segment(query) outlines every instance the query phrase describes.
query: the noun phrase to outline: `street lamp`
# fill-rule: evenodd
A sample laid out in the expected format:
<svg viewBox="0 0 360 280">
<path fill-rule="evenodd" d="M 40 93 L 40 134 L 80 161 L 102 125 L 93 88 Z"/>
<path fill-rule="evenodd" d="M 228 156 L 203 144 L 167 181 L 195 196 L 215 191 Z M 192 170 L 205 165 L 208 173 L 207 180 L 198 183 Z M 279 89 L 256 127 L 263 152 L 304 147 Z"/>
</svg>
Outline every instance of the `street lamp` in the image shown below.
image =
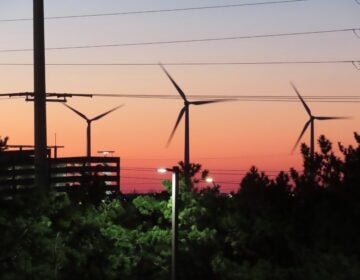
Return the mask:
<svg viewBox="0 0 360 280">
<path fill-rule="evenodd" d="M 98 153 L 105 157 L 109 155 L 111 155 L 116 151 L 106 150 L 101 150 L 96 153 Z"/>
<path fill-rule="evenodd" d="M 179 181 L 179 167 L 175 166 L 171 168 L 159 168 L 157 171 L 160 173 L 172 172 L 172 238 L 171 242 L 172 246 L 171 267 L 171 278 L 172 280 L 176 280 L 177 278 L 177 272 L 176 267 L 178 251 L 178 205 Z"/>
<path fill-rule="evenodd" d="M 205 180 L 205 182 L 210 183 L 214 183 L 214 182 L 213 178 L 209 177 L 206 177 Z"/>
<path fill-rule="evenodd" d="M 205 180 L 207 183 L 212 184 L 213 187 L 217 187 L 218 186 L 215 181 L 214 178 L 210 177 L 206 177 Z"/>
</svg>

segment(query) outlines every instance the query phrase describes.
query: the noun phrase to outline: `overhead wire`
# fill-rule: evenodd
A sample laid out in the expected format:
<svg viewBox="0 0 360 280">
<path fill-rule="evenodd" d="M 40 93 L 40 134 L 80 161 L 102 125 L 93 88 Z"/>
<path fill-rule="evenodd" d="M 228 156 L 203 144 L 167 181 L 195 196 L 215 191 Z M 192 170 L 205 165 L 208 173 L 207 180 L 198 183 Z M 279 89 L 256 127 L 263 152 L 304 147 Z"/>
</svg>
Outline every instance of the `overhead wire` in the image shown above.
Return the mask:
<svg viewBox="0 0 360 280">
<path fill-rule="evenodd" d="M 242 177 L 246 176 L 250 170 L 244 169 L 218 169 L 209 169 L 211 175 L 220 175 L 221 177 L 228 176 L 232 177 L 236 176 L 240 177 L 238 181 L 237 182 L 220 179 L 221 180 L 214 180 L 214 184 L 234 184 L 238 185 L 241 180 L 240 179 Z M 155 175 L 155 168 L 140 167 L 123 167 L 122 170 L 126 173 L 138 172 L 141 173 L 147 172 L 151 172 Z M 131 179 L 138 179 L 149 180 L 160 183 L 160 182 L 168 179 L 164 178 L 146 177 L 130 176 L 122 176 L 122 178 Z M 276 177 L 280 172 L 284 172 L 284 170 L 268 170 L 259 170 L 259 172 L 263 172 L 269 177 Z M 206 183 L 201 181 L 200 181 L 200 183 Z"/>
<path fill-rule="evenodd" d="M 287 103 L 294 102 L 299 102 L 298 96 L 288 95 L 238 95 L 220 94 L 218 95 L 188 95 L 189 100 L 196 99 L 210 99 L 214 100 L 219 99 L 229 99 L 229 101 L 256 102 L 283 102 Z M 179 100 L 182 99 L 177 95 L 171 94 L 167 95 L 161 94 L 104 94 L 82 93 L 47 93 L 47 97 L 67 98 L 70 97 L 85 97 L 92 98 L 96 97 L 101 98 L 124 98 L 147 99 Z M 309 102 L 326 103 L 356 103 L 360 102 L 360 96 L 352 95 L 325 95 L 323 96 L 303 96 L 303 98 Z M 4 98 L 33 97 L 35 93 L 29 92 L 24 92 L 22 93 L 0 93 L 0 97 Z"/>
<path fill-rule="evenodd" d="M 168 98 L 181 99 L 181 97 L 176 95 L 170 94 L 166 95 L 162 94 L 108 94 L 86 93 L 71 93 L 61 92 L 57 93 L 49 92 L 48 91 L 47 96 L 67 97 L 71 96 L 90 97 L 96 97 L 100 96 L 107 97 L 142 98 Z M 199 98 L 210 98 L 214 99 L 221 98 L 242 98 L 267 99 L 271 99 L 298 100 L 298 96 L 288 95 L 251 95 L 229 94 L 209 94 L 187 95 L 188 99 Z M 360 96 L 354 95 L 311 95 L 313 96 L 306 95 L 301 96 L 305 99 L 336 99 L 340 98 L 343 99 L 347 99 L 360 98 Z M 11 98 L 18 96 L 25 96 L 27 95 L 32 96 L 35 94 L 32 92 L 18 92 L 16 93 L 0 93 L 0 96 L 14 96 Z"/>
<path fill-rule="evenodd" d="M 192 11 L 199 10 L 217 9 L 230 8 L 250 6 L 270 5 L 277 4 L 283 4 L 301 2 L 310 1 L 308 0 L 283 0 L 281 1 L 254 2 L 252 3 L 228 4 L 220 5 L 201 6 L 193 7 L 176 8 L 160 9 L 144 10 L 132 11 L 118 12 L 104 13 L 97 13 L 89 14 L 73 15 L 55 16 L 45 17 L 45 20 L 74 19 L 81 18 L 106 17 L 111 16 L 134 15 L 145 14 L 163 13 Z M 3 22 L 31 21 L 34 18 L 15 18 L 11 19 L 0 19 L 0 23 Z"/>
<path fill-rule="evenodd" d="M 299 102 L 298 97 L 296 96 L 270 96 L 260 95 L 256 96 L 244 95 L 222 95 L 188 95 L 189 100 L 190 99 L 229 99 L 229 101 L 247 101 L 260 102 L 258 101 L 267 102 Z M 355 103 L 360 102 L 360 96 L 304 96 L 304 99 L 310 102 L 327 103 L 341 102 L 342 103 Z M 92 97 L 118 97 L 129 98 L 162 99 L 178 100 L 181 98 L 176 95 L 127 95 L 105 94 L 92 94 Z M 79 96 L 82 94 L 73 94 Z"/>
<path fill-rule="evenodd" d="M 220 185 L 221 191 L 234 191 L 239 185 L 242 177 L 246 176 L 250 170 L 242 169 L 210 169 L 210 175 L 230 176 L 230 178 L 236 176 L 240 177 L 238 181 L 223 180 L 225 179 L 215 180 L 211 183 L 201 180 L 200 179 L 198 188 L 202 188 L 206 186 L 216 185 Z M 138 182 L 134 181 L 124 183 L 125 186 L 148 185 L 152 185 L 157 187 L 161 186 L 161 182 L 166 180 L 170 181 L 170 179 L 164 178 L 149 177 L 137 176 L 121 176 L 122 179 L 136 179 L 148 181 L 149 182 Z M 122 169 L 125 173 L 140 172 L 150 172 L 155 173 L 156 168 L 142 167 L 122 167 Z M 283 172 L 283 170 L 259 170 L 259 172 L 264 172 L 269 178 L 276 177 L 278 173 Z M 238 173 L 233 173 L 235 171 Z"/>
<path fill-rule="evenodd" d="M 3 96 L 0 96 L 0 100 L 3 101 L 7 100 L 7 101 L 11 99 L 23 99 L 23 97 L 13 97 L 11 98 Z"/>
<path fill-rule="evenodd" d="M 135 176 L 137 177 L 129 176 L 121 176 L 121 178 L 130 179 L 137 179 L 148 180 L 152 180 L 156 181 L 165 180 L 161 178 L 149 177 L 139 177 Z"/>
<path fill-rule="evenodd" d="M 187 95 L 188 99 L 228 99 L 231 101 L 236 101 L 230 99 L 234 99 L 242 101 L 244 100 L 267 101 L 275 100 L 278 101 L 284 101 L 288 102 L 290 101 L 294 101 L 298 102 L 299 100 L 297 96 L 285 95 L 282 96 L 278 95 L 232 95 L 223 94 L 219 95 Z M 132 94 L 90 94 L 94 97 L 113 97 L 136 98 L 152 98 L 156 99 L 160 98 L 173 99 L 182 99 L 176 95 L 146 95 L 138 94 L 140 95 Z M 353 95 L 335 96 L 328 95 L 320 96 L 309 96 L 305 95 L 303 98 L 310 101 L 328 101 L 355 100 L 360 100 L 360 96 Z M 82 94 L 73 94 L 79 96 Z"/>
<path fill-rule="evenodd" d="M 125 43 L 102 44 L 96 45 L 85 45 L 71 46 L 49 47 L 45 49 L 49 51 L 56 50 L 85 49 L 102 48 L 122 47 L 135 46 L 153 45 L 174 44 L 191 43 L 206 42 L 219 41 L 236 40 L 247 39 L 270 38 L 280 37 L 297 36 L 310 35 L 327 34 L 334 33 L 353 32 L 360 29 L 360 27 L 353 28 L 333 29 L 323 30 L 307 31 L 299 32 L 277 33 L 267 34 L 251 35 L 247 35 L 243 36 L 239 35 L 224 37 L 201 38 L 197 39 L 170 40 L 162 41 L 135 42 Z M 20 52 L 33 51 L 33 48 L 24 48 L 20 49 L 4 49 L 0 50 L 1 53 L 10 52 Z"/>
<path fill-rule="evenodd" d="M 360 63 L 360 59 L 353 60 L 318 60 L 296 61 L 251 61 L 247 62 L 243 61 L 232 61 L 234 62 L 226 61 L 219 61 L 199 62 L 195 61 L 189 62 L 166 62 L 161 64 L 165 66 L 211 66 L 234 65 L 277 65 L 300 64 L 353 64 L 358 70 Z M 46 63 L 47 66 L 157 66 L 160 64 L 155 62 L 143 63 L 132 63 L 121 62 L 117 63 Z M 0 63 L 0 66 L 33 66 L 33 63 Z"/>
<path fill-rule="evenodd" d="M 209 174 L 229 175 L 244 175 L 251 171 L 249 167 L 249 169 L 234 169 L 214 168 L 204 168 L 201 170 L 207 170 L 211 173 Z M 127 166 L 120 168 L 123 170 L 130 172 L 152 172 L 153 174 L 157 174 L 156 173 L 157 168 L 153 167 L 152 168 L 148 167 L 137 167 L 131 166 L 133 167 L 125 167 Z M 276 173 L 274 174 L 287 171 L 283 169 L 276 169 L 278 170 L 272 169 L 258 169 L 259 174 L 260 173 L 264 172 L 265 173 Z"/>
<path fill-rule="evenodd" d="M 152 182 L 145 182 L 149 184 L 153 184 L 157 183 L 161 184 L 162 181 L 167 181 L 167 179 L 159 179 L 147 177 L 137 177 L 121 176 L 121 179 L 136 179 L 150 181 L 154 181 Z M 226 181 L 220 180 L 221 181 L 216 181 L 213 183 L 224 183 L 239 184 L 239 182 L 230 181 Z M 131 184 L 138 184 L 135 182 L 131 182 Z M 201 181 L 201 182 L 198 183 L 206 183 Z M 212 183 L 208 183 L 206 184 L 210 184 Z M 168 180 L 170 180 L 169 178 Z"/>
</svg>

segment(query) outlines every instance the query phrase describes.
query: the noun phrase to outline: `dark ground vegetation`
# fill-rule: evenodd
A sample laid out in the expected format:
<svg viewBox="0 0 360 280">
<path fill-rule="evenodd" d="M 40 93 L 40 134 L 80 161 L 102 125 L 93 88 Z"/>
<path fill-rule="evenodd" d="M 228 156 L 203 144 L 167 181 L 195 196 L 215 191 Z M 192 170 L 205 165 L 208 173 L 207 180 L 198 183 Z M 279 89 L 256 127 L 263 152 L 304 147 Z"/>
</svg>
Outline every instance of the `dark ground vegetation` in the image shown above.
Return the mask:
<svg viewBox="0 0 360 280">
<path fill-rule="evenodd" d="M 356 146 L 345 147 L 339 144 L 340 156 L 335 155 L 332 145 L 323 135 L 319 139 L 320 150 L 311 161 L 308 146 L 302 145 L 304 169 L 301 173 L 294 170 L 279 173 L 275 180 L 254 168 L 250 169 L 240 184 L 239 190 L 230 194 L 221 194 L 217 185 L 200 190 L 196 189 L 196 180 L 201 174 L 201 165 L 192 165 L 193 184 L 190 188 L 180 185 L 180 252 L 179 261 L 180 279 L 232 279 L 255 280 L 276 279 L 337 280 L 360 279 L 360 170 L 360 136 L 355 133 Z M 13 200 L 0 199 L 0 279 L 169 279 L 170 272 L 171 222 L 170 182 L 164 182 L 164 192 L 160 194 L 122 196 L 102 201 L 97 192 L 77 197 L 49 193 L 41 204 L 36 194 L 16 195 Z"/>
</svg>

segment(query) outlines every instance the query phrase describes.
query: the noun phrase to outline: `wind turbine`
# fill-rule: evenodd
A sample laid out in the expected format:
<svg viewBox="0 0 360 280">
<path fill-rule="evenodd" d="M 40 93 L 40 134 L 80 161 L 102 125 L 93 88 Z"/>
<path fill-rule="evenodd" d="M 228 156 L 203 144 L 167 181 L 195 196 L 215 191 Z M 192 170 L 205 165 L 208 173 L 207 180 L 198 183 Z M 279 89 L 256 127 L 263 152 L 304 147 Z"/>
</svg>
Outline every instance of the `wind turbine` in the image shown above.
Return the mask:
<svg viewBox="0 0 360 280">
<path fill-rule="evenodd" d="M 212 100 L 190 101 L 188 100 L 185 94 L 182 90 L 170 75 L 164 67 L 164 66 L 160 64 L 161 67 L 176 89 L 183 100 L 184 104 L 183 108 L 181 109 L 174 127 L 167 142 L 168 147 L 175 133 L 178 126 L 184 115 L 185 115 L 185 137 L 184 142 L 185 140 L 184 149 L 184 170 L 185 178 L 188 178 L 189 173 L 190 159 L 190 130 L 189 109 L 190 105 L 204 105 L 214 103 L 224 102 L 228 101 L 232 101 L 232 99 L 220 99 Z"/>
<path fill-rule="evenodd" d="M 323 116 L 316 116 L 312 115 L 310 108 L 307 105 L 297 89 L 293 83 L 291 83 L 292 86 L 294 90 L 298 96 L 304 107 L 309 116 L 309 120 L 305 123 L 305 125 L 292 150 L 293 153 L 302 138 L 302 137 L 306 131 L 310 124 L 310 152 L 311 158 L 313 161 L 314 157 L 314 146 L 315 148 L 314 139 L 314 121 L 317 120 L 321 120 L 319 121 L 326 120 L 349 119 L 347 118 L 349 117 L 343 117 Z"/>
<path fill-rule="evenodd" d="M 87 121 L 87 157 L 91 157 L 91 124 L 92 122 L 100 119 L 125 105 L 120 105 L 95 117 L 91 119 L 90 119 L 83 114 L 77 110 L 68 105 L 63 103 L 64 105 L 81 117 Z"/>
</svg>

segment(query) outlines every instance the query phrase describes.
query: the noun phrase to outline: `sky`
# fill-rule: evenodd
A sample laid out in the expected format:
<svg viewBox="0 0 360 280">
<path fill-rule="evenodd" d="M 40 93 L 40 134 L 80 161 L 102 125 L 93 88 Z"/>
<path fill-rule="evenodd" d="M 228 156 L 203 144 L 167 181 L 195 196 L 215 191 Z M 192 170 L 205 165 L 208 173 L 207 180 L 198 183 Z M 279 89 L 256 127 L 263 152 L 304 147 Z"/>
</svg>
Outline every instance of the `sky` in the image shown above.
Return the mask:
<svg viewBox="0 0 360 280">
<path fill-rule="evenodd" d="M 47 48 L 180 40 L 302 32 L 341 29 L 360 29 L 360 5 L 354 0 L 308 0 L 285 3 L 224 8 L 77 18 L 51 19 L 45 21 L 45 43 Z M 308 117 L 300 102 L 270 102 L 236 101 L 190 108 L 191 161 L 202 164 L 224 191 L 236 190 L 244 173 L 253 165 L 271 175 L 291 167 L 301 169 L 301 157 L 298 149 L 291 155 L 291 150 Z M 120 104 L 126 105 L 92 125 L 92 154 L 96 155 L 98 150 L 115 150 L 114 155 L 121 158 L 121 187 L 124 192 L 161 190 L 160 180 L 168 179 L 170 175 L 158 175 L 154 170 L 161 166 L 171 167 L 183 159 L 184 135 L 183 122 L 179 127 L 170 146 L 165 145 L 183 104 L 181 100 L 94 97 L 94 98 L 73 97 L 68 99 L 68 104 L 91 118 Z M 360 37 L 349 31 L 336 33 L 170 44 L 162 44 L 99 48 L 86 48 L 46 51 L 46 63 L 146 63 L 223 62 L 314 61 L 342 60 L 360 61 Z M 350 63 L 334 64 L 232 65 L 169 65 L 165 67 L 187 95 L 278 95 L 283 96 L 296 95 L 289 83 L 293 81 L 303 96 L 360 96 L 360 71 Z M 48 92 L 115 94 L 161 94 L 178 96 L 177 91 L 158 65 L 141 66 L 61 66 L 48 65 L 46 69 L 46 86 Z M 8 64 L 33 64 L 32 51 L 4 51 L 32 48 L 32 20 L 4 21 L 10 19 L 32 19 L 32 0 L 2 0 L 0 4 L 0 93 L 33 91 L 33 69 L 31 65 L 3 65 Z M 273 1 L 227 1 L 199 0 L 165 1 L 65 0 L 61 1 L 45 0 L 45 17 L 171 9 Z M 59 156 L 83 156 L 86 152 L 86 122 L 60 103 L 47 103 L 47 130 L 48 144 L 53 146 L 56 133 L 57 144 L 66 146 L 59 151 Z M 349 116 L 350 120 L 319 122 L 315 124 L 315 137 L 324 134 L 334 143 L 354 144 L 352 132 L 359 131 L 360 103 L 322 103 L 308 102 L 314 115 Z M 23 98 L 0 98 L 0 136 L 10 136 L 9 144 L 33 144 L 33 103 L 25 102 Z M 309 131 L 301 141 L 309 144 Z"/>
</svg>

